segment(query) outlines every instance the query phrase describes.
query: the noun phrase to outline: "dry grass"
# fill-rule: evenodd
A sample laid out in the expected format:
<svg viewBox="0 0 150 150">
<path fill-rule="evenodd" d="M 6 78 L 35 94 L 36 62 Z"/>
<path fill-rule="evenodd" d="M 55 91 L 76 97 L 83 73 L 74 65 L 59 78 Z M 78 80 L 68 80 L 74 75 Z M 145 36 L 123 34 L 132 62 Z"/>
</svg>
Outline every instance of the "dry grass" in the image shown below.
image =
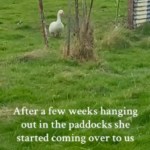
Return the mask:
<svg viewBox="0 0 150 150">
<path fill-rule="evenodd" d="M 121 27 L 114 27 L 112 28 L 104 34 L 104 35 L 101 42 L 101 49 L 110 49 L 108 50 L 115 49 L 122 49 L 130 47 L 130 43 L 127 37 L 126 36 L 126 29 L 125 29 Z"/>
<path fill-rule="evenodd" d="M 80 29 L 79 36 L 79 38 L 75 35 L 73 38 L 71 42 L 70 51 L 69 57 L 74 58 L 74 59 L 82 61 L 93 60 L 95 59 L 94 52 L 94 42 L 93 27 L 89 26 L 88 30 L 86 30 L 85 26 L 83 23 Z M 67 52 L 66 48 L 64 48 L 64 53 L 62 54 L 66 57 L 67 56 Z"/>
<path fill-rule="evenodd" d="M 27 52 L 22 55 L 16 58 L 18 59 L 18 60 L 22 62 L 22 61 L 25 62 L 29 61 L 34 60 L 40 59 L 46 57 L 48 54 L 48 50 L 46 49 L 38 49 L 40 50 L 36 50 L 29 52 Z"/>
<path fill-rule="evenodd" d="M 10 109 L 6 107 L 2 107 L 0 110 L 0 117 L 3 118 L 4 117 L 5 118 L 13 115 L 13 111 L 15 110 L 11 109 Z"/>
</svg>

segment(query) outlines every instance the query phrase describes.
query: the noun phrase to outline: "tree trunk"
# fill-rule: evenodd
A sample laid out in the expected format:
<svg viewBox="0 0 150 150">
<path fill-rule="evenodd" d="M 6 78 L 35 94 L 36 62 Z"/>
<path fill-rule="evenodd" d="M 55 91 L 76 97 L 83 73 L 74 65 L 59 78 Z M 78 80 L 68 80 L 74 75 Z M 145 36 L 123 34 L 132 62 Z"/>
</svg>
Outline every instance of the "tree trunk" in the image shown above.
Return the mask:
<svg viewBox="0 0 150 150">
<path fill-rule="evenodd" d="M 39 0 L 39 8 L 41 20 L 42 30 L 44 41 L 44 42 L 46 46 L 47 48 L 48 46 L 48 42 L 47 31 L 45 21 L 43 9 L 43 0 Z"/>
</svg>

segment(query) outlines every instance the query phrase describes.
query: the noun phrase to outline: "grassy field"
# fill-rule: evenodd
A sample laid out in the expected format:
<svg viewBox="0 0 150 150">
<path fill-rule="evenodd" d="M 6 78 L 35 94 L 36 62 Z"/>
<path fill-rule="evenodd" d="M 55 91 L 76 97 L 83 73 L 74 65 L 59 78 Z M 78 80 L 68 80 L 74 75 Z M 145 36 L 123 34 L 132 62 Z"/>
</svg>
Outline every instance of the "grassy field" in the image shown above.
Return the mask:
<svg viewBox="0 0 150 150">
<path fill-rule="evenodd" d="M 32 0 L 8 0 L 6 1 L 0 1 L 0 150 L 56 150 L 60 149 L 65 150 L 128 150 L 149 150 L 150 144 L 150 92 L 150 25 L 146 24 L 138 29 L 132 31 L 124 28 L 124 23 L 126 20 L 127 4 L 126 0 L 121 1 L 120 14 L 119 20 L 121 23 L 118 30 L 113 30 L 116 10 L 115 1 L 95 0 L 93 8 L 92 19 L 95 30 L 95 50 L 97 61 L 93 61 L 81 63 L 75 60 L 67 59 L 63 59 L 62 54 L 62 48 L 66 39 L 64 34 L 60 39 L 52 38 L 49 39 L 49 49 L 44 48 L 43 40 L 41 35 L 40 22 L 38 11 L 38 1 Z M 42 129 L 23 130 L 20 126 L 20 122 L 39 122 L 39 120 L 50 122 L 56 119 L 62 122 L 80 121 L 83 119 L 95 122 L 105 119 L 101 116 L 75 116 L 73 117 L 68 115 L 62 116 L 38 116 L 34 117 L 24 116 L 20 117 L 12 115 L 15 107 L 20 107 L 25 106 L 31 108 L 48 109 L 51 105 L 55 108 L 62 108 L 67 109 L 72 108 L 81 109 L 89 107 L 98 109 L 101 106 L 108 108 L 122 108 L 124 107 L 138 109 L 139 113 L 138 117 L 132 120 L 130 129 L 86 129 L 74 130 L 70 132 L 66 129 L 62 130 Z M 103 143 L 99 142 L 87 143 L 83 145 L 79 143 L 64 143 L 60 142 L 38 143 L 16 143 L 16 135 L 44 135 L 48 132 L 51 135 L 83 135 L 87 136 L 92 135 L 130 135 L 135 136 L 135 141 L 129 143 L 123 142 L 113 142 Z M 52 0 L 44 0 L 44 7 L 46 22 L 48 23 L 55 19 L 57 10 L 62 8 L 67 13 L 67 1 L 63 0 L 56 1 Z M 117 118 L 114 116 L 104 118 L 108 121 L 115 122 Z M 67 23 L 67 16 L 63 20 L 65 26 Z M 121 119 L 127 121 L 126 116 Z"/>
</svg>

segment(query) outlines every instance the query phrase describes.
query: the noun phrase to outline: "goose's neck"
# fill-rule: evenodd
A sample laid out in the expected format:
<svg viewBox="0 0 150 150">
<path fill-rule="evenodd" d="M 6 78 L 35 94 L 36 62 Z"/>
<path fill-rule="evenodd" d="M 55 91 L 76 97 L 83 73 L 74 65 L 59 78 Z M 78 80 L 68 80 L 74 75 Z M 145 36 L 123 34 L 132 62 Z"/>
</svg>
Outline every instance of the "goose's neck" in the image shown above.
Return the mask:
<svg viewBox="0 0 150 150">
<path fill-rule="evenodd" d="M 59 13 L 57 15 L 57 22 L 61 22 L 61 17 Z"/>
</svg>

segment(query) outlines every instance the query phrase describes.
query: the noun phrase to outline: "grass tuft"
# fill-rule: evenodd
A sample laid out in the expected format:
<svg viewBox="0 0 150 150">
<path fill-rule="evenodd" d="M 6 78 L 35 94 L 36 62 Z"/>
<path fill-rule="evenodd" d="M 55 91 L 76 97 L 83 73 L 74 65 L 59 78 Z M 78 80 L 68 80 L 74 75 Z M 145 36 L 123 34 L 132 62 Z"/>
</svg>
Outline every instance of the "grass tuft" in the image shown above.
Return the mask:
<svg viewBox="0 0 150 150">
<path fill-rule="evenodd" d="M 138 46 L 144 49 L 150 49 L 150 37 L 145 37 L 147 38 L 144 38 L 140 41 Z"/>
<path fill-rule="evenodd" d="M 130 47 L 131 45 L 130 41 L 129 40 L 126 36 L 127 30 L 121 27 L 117 27 L 113 28 L 112 30 L 112 28 L 108 31 L 105 33 L 104 34 L 104 35 L 101 42 L 101 49 L 106 49 L 110 50 L 117 49 L 125 49 Z"/>
<path fill-rule="evenodd" d="M 142 36 L 149 36 L 150 34 L 150 23 L 144 23 L 144 24 L 140 26 L 136 29 L 136 34 L 137 32 L 140 36 L 144 35 Z"/>
</svg>

